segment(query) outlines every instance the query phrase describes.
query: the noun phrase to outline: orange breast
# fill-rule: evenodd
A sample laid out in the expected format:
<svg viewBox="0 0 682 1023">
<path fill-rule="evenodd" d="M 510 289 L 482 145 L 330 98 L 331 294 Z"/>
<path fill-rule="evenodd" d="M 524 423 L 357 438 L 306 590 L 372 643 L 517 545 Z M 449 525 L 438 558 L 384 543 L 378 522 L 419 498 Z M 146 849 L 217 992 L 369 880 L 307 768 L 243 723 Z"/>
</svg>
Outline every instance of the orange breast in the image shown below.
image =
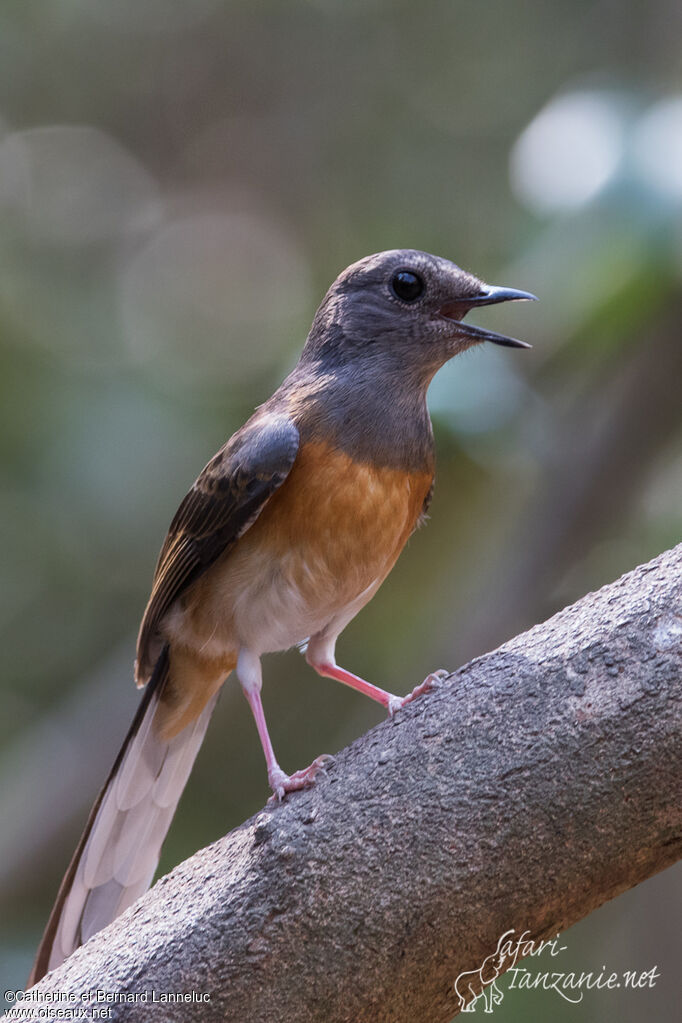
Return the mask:
<svg viewBox="0 0 682 1023">
<path fill-rule="evenodd" d="M 311 560 L 326 565 L 338 588 L 340 599 L 355 597 L 375 580 L 387 574 L 417 523 L 433 478 L 432 472 L 408 473 L 399 469 L 375 467 L 359 462 L 321 442 L 307 443 L 299 453 L 289 477 L 270 501 L 247 535 L 249 541 L 264 545 L 273 558 L 287 557 L 296 550 L 306 562 Z"/>
</svg>

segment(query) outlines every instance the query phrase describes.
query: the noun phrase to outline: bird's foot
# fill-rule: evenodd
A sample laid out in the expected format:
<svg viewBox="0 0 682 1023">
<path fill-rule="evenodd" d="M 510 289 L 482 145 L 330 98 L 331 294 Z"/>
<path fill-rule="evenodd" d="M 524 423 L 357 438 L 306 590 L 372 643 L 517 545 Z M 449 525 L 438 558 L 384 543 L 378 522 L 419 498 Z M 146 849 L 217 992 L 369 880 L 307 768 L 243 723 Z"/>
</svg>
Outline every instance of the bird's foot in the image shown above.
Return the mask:
<svg viewBox="0 0 682 1023">
<path fill-rule="evenodd" d="M 388 713 L 391 718 L 400 709 L 407 704 L 411 702 L 424 693 L 436 688 L 450 673 L 444 669 L 438 669 L 430 674 L 417 686 L 410 693 L 403 697 L 391 697 L 388 704 Z"/>
<path fill-rule="evenodd" d="M 286 793 L 295 791 L 310 787 L 316 782 L 318 775 L 326 775 L 326 768 L 335 760 L 332 756 L 324 754 L 318 757 L 307 767 L 288 775 L 278 767 L 272 768 L 268 775 L 268 780 L 273 793 L 268 801 L 268 805 L 281 802 Z"/>
</svg>

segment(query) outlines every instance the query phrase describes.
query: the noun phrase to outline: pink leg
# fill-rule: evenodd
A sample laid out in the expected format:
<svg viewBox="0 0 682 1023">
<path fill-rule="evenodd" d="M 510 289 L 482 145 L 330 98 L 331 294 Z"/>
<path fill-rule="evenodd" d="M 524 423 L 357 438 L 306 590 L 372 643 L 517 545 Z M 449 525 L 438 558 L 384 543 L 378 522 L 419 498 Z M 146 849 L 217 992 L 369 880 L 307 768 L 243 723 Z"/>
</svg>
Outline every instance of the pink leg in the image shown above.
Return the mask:
<svg viewBox="0 0 682 1023">
<path fill-rule="evenodd" d="M 286 792 L 299 790 L 311 786 L 315 781 L 317 774 L 323 771 L 332 758 L 326 755 L 319 756 L 306 768 L 295 772 L 291 775 L 287 775 L 281 768 L 276 759 L 267 727 L 259 691 L 244 690 L 254 717 L 265 757 L 269 784 L 273 791 L 271 799 L 280 803 Z"/>
<path fill-rule="evenodd" d="M 325 755 L 319 757 L 308 767 L 289 776 L 280 767 L 275 756 L 266 722 L 260 694 L 261 684 L 260 663 L 258 658 L 246 651 L 241 651 L 237 671 L 243 690 L 253 714 L 266 761 L 269 784 L 273 791 L 273 800 L 281 801 L 286 792 L 299 790 L 314 784 L 316 776 L 320 771 L 324 772 L 325 767 L 332 758 Z"/>
<path fill-rule="evenodd" d="M 449 673 L 442 670 L 430 674 L 421 684 L 417 686 L 406 697 L 398 697 L 368 682 L 330 661 L 315 662 L 308 660 L 311 665 L 317 673 L 324 677 L 332 678 L 355 689 L 379 703 L 386 708 L 391 717 L 399 709 L 423 693 L 429 691 L 440 679 Z"/>
<path fill-rule="evenodd" d="M 339 667 L 335 663 L 327 662 L 311 664 L 315 671 L 322 676 L 334 679 L 362 693 L 389 709 L 392 701 L 399 701 L 400 698 L 368 682 L 348 671 Z"/>
</svg>

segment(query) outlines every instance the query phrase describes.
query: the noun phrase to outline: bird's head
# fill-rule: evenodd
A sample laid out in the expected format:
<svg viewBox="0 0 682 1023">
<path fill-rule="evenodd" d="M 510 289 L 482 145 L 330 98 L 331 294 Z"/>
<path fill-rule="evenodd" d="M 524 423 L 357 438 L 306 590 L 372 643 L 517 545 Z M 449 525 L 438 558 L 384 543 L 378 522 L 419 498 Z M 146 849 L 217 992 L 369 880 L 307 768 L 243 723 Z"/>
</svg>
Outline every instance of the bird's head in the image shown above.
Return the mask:
<svg viewBox="0 0 682 1023">
<path fill-rule="evenodd" d="M 509 347 L 530 348 L 525 342 L 464 322 L 465 315 L 476 307 L 517 300 L 532 300 L 536 297 L 525 291 L 488 285 L 448 260 L 421 251 L 405 249 L 385 251 L 365 258 L 347 268 L 332 285 L 318 310 L 304 353 L 317 358 L 370 360 L 385 365 L 389 363 L 427 379 L 451 357 L 484 341 Z"/>
</svg>

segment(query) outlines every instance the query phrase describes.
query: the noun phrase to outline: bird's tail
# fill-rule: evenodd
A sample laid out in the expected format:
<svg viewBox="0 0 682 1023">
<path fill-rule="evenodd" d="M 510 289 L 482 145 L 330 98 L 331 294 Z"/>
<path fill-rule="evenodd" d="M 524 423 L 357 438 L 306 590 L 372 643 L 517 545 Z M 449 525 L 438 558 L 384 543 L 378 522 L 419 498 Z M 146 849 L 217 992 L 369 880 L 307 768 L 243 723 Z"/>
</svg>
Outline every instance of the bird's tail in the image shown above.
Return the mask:
<svg viewBox="0 0 682 1023">
<path fill-rule="evenodd" d="M 169 740 L 159 734 L 158 724 L 160 705 L 168 680 L 168 651 L 165 647 L 158 661 L 130 729 L 107 780 L 90 814 L 86 827 L 64 878 L 42 939 L 28 983 L 33 985 L 48 971 L 58 966 L 78 947 L 113 920 L 147 890 L 153 879 L 163 842 L 202 741 L 217 698 L 217 692 L 210 698 L 199 715 Z"/>
</svg>

